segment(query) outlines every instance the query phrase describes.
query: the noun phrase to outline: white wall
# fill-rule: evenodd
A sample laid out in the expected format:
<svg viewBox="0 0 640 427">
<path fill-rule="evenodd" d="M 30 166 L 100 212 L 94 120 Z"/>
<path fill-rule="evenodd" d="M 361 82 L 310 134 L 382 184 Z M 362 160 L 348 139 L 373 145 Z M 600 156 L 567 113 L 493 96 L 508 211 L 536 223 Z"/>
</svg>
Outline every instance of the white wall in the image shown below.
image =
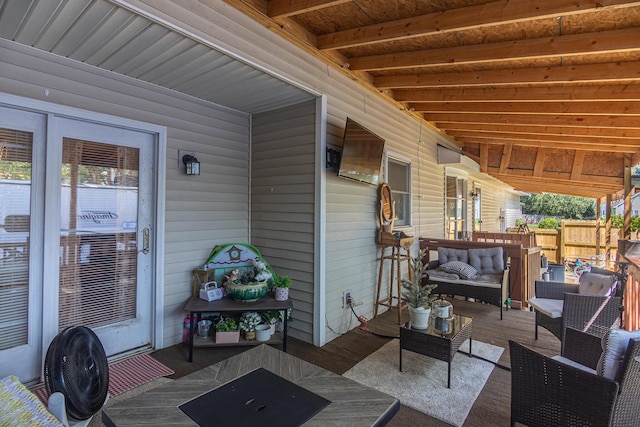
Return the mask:
<svg viewBox="0 0 640 427">
<path fill-rule="evenodd" d="M 251 243 L 258 248 L 277 274 L 290 276 L 293 280 L 289 295 L 295 302 L 295 309 L 292 314 L 293 319 L 289 333 L 293 337 L 309 342 L 313 340 L 313 325 L 315 230 L 314 224 L 315 176 L 315 132 L 316 110 L 315 100 L 301 104 L 253 116 L 251 175 Z"/>
</svg>

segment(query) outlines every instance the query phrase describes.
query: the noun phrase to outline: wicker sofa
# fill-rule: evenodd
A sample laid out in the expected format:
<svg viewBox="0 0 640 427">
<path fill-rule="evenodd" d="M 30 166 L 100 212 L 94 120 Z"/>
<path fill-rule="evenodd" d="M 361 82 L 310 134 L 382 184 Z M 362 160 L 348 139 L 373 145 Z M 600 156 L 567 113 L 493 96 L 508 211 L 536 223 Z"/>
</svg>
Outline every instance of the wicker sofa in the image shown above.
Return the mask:
<svg viewBox="0 0 640 427">
<path fill-rule="evenodd" d="M 438 260 L 428 262 L 427 276 L 424 280 L 428 283 L 438 285 L 432 293 L 443 295 L 457 295 L 476 299 L 496 306 L 500 308 L 500 318 L 502 319 L 502 309 L 507 297 L 509 279 L 506 254 L 500 247 L 459 249 L 457 248 L 437 247 Z"/>
</svg>

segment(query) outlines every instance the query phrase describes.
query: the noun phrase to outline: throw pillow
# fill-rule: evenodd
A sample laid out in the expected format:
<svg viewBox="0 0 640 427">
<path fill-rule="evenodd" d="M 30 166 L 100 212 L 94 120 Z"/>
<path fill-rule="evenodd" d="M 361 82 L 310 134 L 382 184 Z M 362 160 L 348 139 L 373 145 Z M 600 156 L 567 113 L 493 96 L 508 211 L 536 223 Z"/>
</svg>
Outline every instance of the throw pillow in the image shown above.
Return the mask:
<svg viewBox="0 0 640 427">
<path fill-rule="evenodd" d="M 439 266 L 444 271 L 448 273 L 453 273 L 458 275 L 464 279 L 471 279 L 477 275 L 478 271 L 472 266 L 463 262 L 459 261 L 451 261 Z"/>
<path fill-rule="evenodd" d="M 598 362 L 596 370 L 599 375 L 613 380 L 617 380 L 617 374 L 625 355 L 630 339 L 636 339 L 640 338 L 640 330 L 634 331 L 628 331 L 621 329 L 611 329 L 602 340 L 602 344 L 603 352 Z"/>
<path fill-rule="evenodd" d="M 607 274 L 599 274 L 588 272 L 584 272 L 579 279 L 579 293 L 584 295 L 605 296 L 610 296 L 616 282 L 616 276 Z"/>
</svg>

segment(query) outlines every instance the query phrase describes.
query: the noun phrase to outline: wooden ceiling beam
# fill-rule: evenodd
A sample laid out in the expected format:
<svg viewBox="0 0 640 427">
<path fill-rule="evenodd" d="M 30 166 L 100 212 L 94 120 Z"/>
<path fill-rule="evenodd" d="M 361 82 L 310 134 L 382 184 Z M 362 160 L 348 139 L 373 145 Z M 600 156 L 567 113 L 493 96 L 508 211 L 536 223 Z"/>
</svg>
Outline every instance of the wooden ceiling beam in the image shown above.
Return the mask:
<svg viewBox="0 0 640 427">
<path fill-rule="evenodd" d="M 533 176 L 538 178 L 542 176 L 544 169 L 545 162 L 548 149 L 544 148 L 545 147 L 540 147 L 536 153 L 536 158 L 533 170 Z M 504 173 L 502 170 L 500 173 Z"/>
<path fill-rule="evenodd" d="M 486 173 L 488 170 L 488 161 L 489 157 L 488 150 L 488 145 L 485 144 L 480 146 L 480 162 L 479 160 L 480 172 Z"/>
<path fill-rule="evenodd" d="M 538 0 L 534 2 L 527 0 L 500 0 L 495 2 L 447 10 L 383 23 L 379 23 L 326 34 L 318 36 L 317 48 L 322 50 L 331 49 L 341 49 L 349 47 L 423 36 L 431 34 L 472 29 L 482 27 L 488 27 L 537 19 L 596 12 L 604 8 L 626 6 L 640 5 L 640 2 L 625 0 L 613 0 L 601 1 L 587 0 L 579 2 L 568 0 Z"/>
<path fill-rule="evenodd" d="M 572 195 L 586 197 L 600 197 L 620 191 L 620 187 L 605 185 L 606 186 L 591 183 L 587 185 L 583 184 L 579 184 L 565 180 L 557 180 L 537 179 L 529 177 L 520 177 L 506 176 L 501 174 L 491 173 L 490 175 L 519 191 L 534 193 L 542 193 L 542 192 Z"/>
<path fill-rule="evenodd" d="M 576 185 L 595 186 L 609 187 L 613 188 L 618 187 L 618 188 L 622 187 L 624 181 L 622 177 L 615 177 L 595 176 L 584 174 L 582 174 L 582 179 L 573 181 Z M 487 171 L 494 176 L 512 177 L 529 178 L 533 177 L 533 170 L 510 169 L 504 174 L 499 172 L 499 168 L 494 166 L 490 166 Z M 539 179 L 544 179 L 551 182 L 554 181 L 561 181 L 572 182 L 570 173 L 562 172 L 558 172 L 544 171 Z"/>
<path fill-rule="evenodd" d="M 508 141 L 531 141 L 536 143 L 541 142 L 564 144 L 570 143 L 581 144 L 590 149 L 594 146 L 603 146 L 603 151 L 606 151 L 607 147 L 614 146 L 622 146 L 627 147 L 634 151 L 640 149 L 640 139 L 623 139 L 594 137 L 574 136 L 560 136 L 551 134 L 539 133 L 518 133 L 496 132 L 480 132 L 469 130 L 451 130 L 446 133 L 460 141 L 466 138 L 495 139 L 497 143 Z"/>
<path fill-rule="evenodd" d="M 385 76 L 374 77 L 374 85 L 380 89 L 469 86 L 498 85 L 523 85 L 544 83 L 548 85 L 578 82 L 598 82 L 603 83 L 630 82 L 640 78 L 640 69 L 637 62 L 618 62 L 614 63 L 602 63 L 582 65 L 566 65 L 551 67 L 542 67 L 461 72 L 431 73 Z"/>
<path fill-rule="evenodd" d="M 575 101 L 617 101 L 640 100 L 640 85 L 634 84 L 621 84 L 590 86 L 570 84 L 566 85 L 556 85 L 544 87 L 507 87 L 479 88 L 475 87 L 457 88 L 446 87 L 442 88 L 407 89 L 397 89 L 392 92 L 396 101 L 408 103 L 431 102 L 474 102 L 491 101 L 496 102 L 529 101 L 533 102 L 548 101 L 562 101 L 566 102 Z"/>
<path fill-rule="evenodd" d="M 591 101 L 587 102 L 463 102 L 433 102 L 411 103 L 407 107 L 418 112 L 443 113 L 466 113 L 499 114 L 515 114 L 530 113 L 544 115 L 600 115 L 609 116 L 614 115 L 623 116 L 627 115 L 636 116 L 640 115 L 640 101 L 613 102 L 607 101 Z"/>
<path fill-rule="evenodd" d="M 465 137 L 455 137 L 456 141 L 464 145 L 475 144 L 481 144 L 481 147 L 492 145 L 501 145 L 507 143 L 512 143 L 519 146 L 536 147 L 542 147 L 571 150 L 581 150 L 608 153 L 606 152 L 617 153 L 636 153 L 640 148 L 638 145 L 615 145 L 569 143 L 559 140 L 544 140 L 540 138 L 536 140 L 519 139 L 514 137 L 501 139 L 494 137 L 488 137 L 486 138 L 476 135 Z"/>
<path fill-rule="evenodd" d="M 458 64 L 485 64 L 493 62 L 517 61 L 524 59 L 533 59 L 563 57 L 578 55 L 600 54 L 640 50 L 639 28 L 628 28 L 626 29 L 580 34 L 574 34 L 550 37 L 473 45 L 469 45 L 447 48 L 355 57 L 349 57 L 350 69 L 356 71 L 389 70 L 408 68 L 418 68 Z M 505 58 L 505 51 L 510 53 Z"/>
<path fill-rule="evenodd" d="M 486 132 L 492 133 L 513 134 L 535 134 L 574 137 L 572 136 L 608 139 L 612 138 L 637 140 L 640 145 L 640 128 L 636 129 L 603 128 L 581 127 L 575 127 L 523 125 L 499 124 L 494 123 L 436 122 L 436 126 L 449 134 L 458 131 L 473 131 L 479 134 Z"/>
<path fill-rule="evenodd" d="M 506 172 L 508 168 L 510 163 L 512 150 L 513 148 L 513 144 L 509 143 L 508 143 L 504 145 L 500 164 L 500 173 L 504 173 Z"/>
<path fill-rule="evenodd" d="M 511 170 L 506 173 L 500 173 L 499 167 L 488 167 L 484 172 L 503 182 L 517 190 L 534 193 L 548 192 L 552 193 L 576 195 L 587 197 L 595 197 L 613 193 L 622 189 L 622 178 L 615 182 L 607 182 L 587 176 L 577 183 L 568 180 L 569 174 L 563 174 L 568 179 L 564 179 L 557 174 L 547 173 L 543 178 L 541 169 L 539 175 L 535 175 L 535 171 L 520 171 L 516 173 Z M 546 149 L 542 148 L 538 152 L 536 158 L 540 165 L 544 165 Z M 481 164 L 481 159 L 482 155 L 478 156 L 464 151 L 462 154 Z"/>
<path fill-rule="evenodd" d="M 490 114 L 468 113 L 461 114 L 447 113 L 423 113 L 425 120 L 434 123 L 479 123 L 483 124 L 492 123 L 498 124 L 521 125 L 559 126 L 568 127 L 600 127 L 619 128 L 638 129 L 640 126 L 640 122 L 637 117 L 627 116 L 605 116 L 569 115 L 544 115 L 522 114 L 509 115 L 501 114 Z"/>
<path fill-rule="evenodd" d="M 576 151 L 572 167 L 571 176 L 570 180 L 578 182 L 582 180 L 582 170 L 584 165 L 585 157 L 585 151 Z"/>
<path fill-rule="evenodd" d="M 272 18 L 282 18 L 318 10 L 329 7 L 353 1 L 351 0 L 269 0 L 267 3 L 267 15 Z"/>
</svg>

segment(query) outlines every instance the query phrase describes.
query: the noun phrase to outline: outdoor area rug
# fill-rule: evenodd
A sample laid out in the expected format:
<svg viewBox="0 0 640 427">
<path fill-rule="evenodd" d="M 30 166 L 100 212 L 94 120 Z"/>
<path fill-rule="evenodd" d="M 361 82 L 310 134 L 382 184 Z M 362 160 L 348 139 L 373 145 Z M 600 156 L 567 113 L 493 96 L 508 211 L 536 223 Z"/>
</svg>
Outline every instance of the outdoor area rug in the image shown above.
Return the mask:
<svg viewBox="0 0 640 427">
<path fill-rule="evenodd" d="M 447 363 L 403 349 L 403 372 L 399 372 L 399 340 L 394 339 L 364 359 L 348 371 L 343 376 L 393 396 L 400 400 L 401 404 L 453 425 L 462 426 L 476 399 L 494 368 L 494 364 L 475 358 L 470 358 L 467 354 L 459 353 L 455 355 L 451 368 L 451 388 L 447 389 Z M 474 355 L 497 362 L 504 350 L 503 348 L 473 340 L 472 349 Z M 469 343 L 467 340 L 459 350 L 468 353 Z"/>
<path fill-rule="evenodd" d="M 108 391 L 110 399 L 129 390 L 146 383 L 157 378 L 174 374 L 174 371 L 147 354 L 141 354 L 109 365 L 109 386 Z M 45 388 L 43 387 L 33 391 L 46 406 L 48 399 Z"/>
</svg>

